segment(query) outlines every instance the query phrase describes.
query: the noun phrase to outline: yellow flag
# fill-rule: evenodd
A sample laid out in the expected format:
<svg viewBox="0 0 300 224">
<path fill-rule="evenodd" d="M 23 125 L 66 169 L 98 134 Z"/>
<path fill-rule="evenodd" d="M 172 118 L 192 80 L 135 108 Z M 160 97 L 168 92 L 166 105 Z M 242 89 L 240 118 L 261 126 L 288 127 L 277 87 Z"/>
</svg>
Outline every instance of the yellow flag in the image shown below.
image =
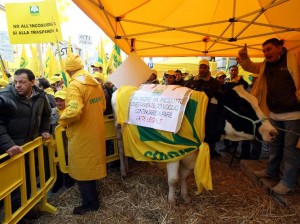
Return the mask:
<svg viewBox="0 0 300 224">
<path fill-rule="evenodd" d="M 38 53 L 37 46 L 33 47 L 35 46 L 30 45 L 31 52 L 32 56 L 29 68 L 30 68 L 30 70 L 34 73 L 36 77 L 41 77 L 40 70 L 40 64 L 39 57 Z"/>
<path fill-rule="evenodd" d="M 65 71 L 65 60 L 63 61 L 62 59 L 61 66 L 61 75 L 64 81 L 64 86 L 67 87 L 69 82 L 70 78 L 69 74 Z"/>
<path fill-rule="evenodd" d="M 51 53 L 50 62 L 50 77 L 51 77 L 55 74 L 59 74 L 61 73 L 60 70 L 59 66 L 58 61 L 55 56 L 53 52 L 54 51 L 51 51 L 52 55 Z"/>
<path fill-rule="evenodd" d="M 52 48 L 48 47 L 46 53 L 46 58 L 44 64 L 44 74 L 45 78 L 49 78 L 48 77 L 50 78 L 50 63 L 51 53 L 51 49 Z"/>
<path fill-rule="evenodd" d="M 71 42 L 71 38 L 69 35 L 68 46 L 67 51 L 67 55 L 71 54 L 72 53 Z"/>
<path fill-rule="evenodd" d="M 101 38 L 99 43 L 98 50 L 98 57 L 97 61 L 101 63 L 102 63 L 103 68 L 105 68 L 107 64 L 107 60 L 106 55 L 104 48 L 104 46 L 102 38 Z"/>
<path fill-rule="evenodd" d="M 114 44 L 109 60 L 106 66 L 106 69 L 105 69 L 108 75 L 110 74 L 109 71 L 109 70 L 114 68 L 114 69 L 118 67 L 122 62 L 121 53 L 120 48 L 115 44 Z"/>
<path fill-rule="evenodd" d="M 20 63 L 20 68 L 27 68 L 28 66 L 28 58 L 26 52 L 25 46 L 23 45 L 21 56 Z"/>
<path fill-rule="evenodd" d="M 88 59 L 89 57 L 87 49 L 85 52 L 85 58 L 84 63 L 89 70 L 88 63 Z"/>
<path fill-rule="evenodd" d="M 226 74 L 228 72 L 229 68 L 229 57 L 226 57 L 226 64 L 225 68 Z"/>
<path fill-rule="evenodd" d="M 2 60 L 2 59 L 1 57 L 2 62 L 1 60 L 0 66 L 0 70 L 1 76 L 0 74 L 0 79 L 2 78 L 3 80 L 8 81 L 8 77 L 7 77 L 4 69 L 8 69 L 7 63 L 8 64 L 6 61 Z"/>
<path fill-rule="evenodd" d="M 61 73 L 59 67 L 58 62 L 55 57 L 52 49 L 50 48 L 52 47 L 48 47 L 46 55 L 45 66 L 45 78 L 49 79 L 55 74 L 59 74 Z"/>
<path fill-rule="evenodd" d="M 65 60 L 62 59 L 61 55 L 59 55 L 59 60 L 60 64 L 58 66 L 60 65 L 60 73 L 62 77 L 64 82 L 64 86 L 67 87 L 69 82 L 70 78 L 69 74 L 65 71 Z M 71 42 L 71 38 L 69 35 L 68 42 L 67 55 L 71 54 L 72 52 Z M 59 45 L 57 41 L 57 46 L 59 50 Z"/>
<path fill-rule="evenodd" d="M 69 18 L 66 13 L 67 13 L 67 7 L 68 9 L 70 5 L 70 1 L 60 0 L 55 1 L 57 2 L 58 14 L 59 19 L 60 23 L 61 23 L 69 21 Z"/>
</svg>

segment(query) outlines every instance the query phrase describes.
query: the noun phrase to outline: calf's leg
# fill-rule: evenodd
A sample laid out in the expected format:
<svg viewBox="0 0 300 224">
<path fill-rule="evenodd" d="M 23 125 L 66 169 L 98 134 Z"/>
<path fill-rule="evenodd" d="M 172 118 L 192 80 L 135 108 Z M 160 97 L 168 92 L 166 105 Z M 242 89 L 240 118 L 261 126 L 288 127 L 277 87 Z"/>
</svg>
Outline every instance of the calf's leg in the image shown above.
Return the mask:
<svg viewBox="0 0 300 224">
<path fill-rule="evenodd" d="M 187 203 L 190 203 L 191 201 L 191 199 L 188 192 L 187 179 L 192 170 L 183 166 L 181 163 L 179 167 L 179 172 L 181 188 L 181 196 L 183 200 Z"/>
<path fill-rule="evenodd" d="M 168 182 L 169 189 L 168 196 L 168 200 L 171 205 L 175 205 L 176 204 L 175 193 L 177 185 L 179 178 L 178 171 L 179 165 L 179 161 L 175 162 L 173 162 L 167 163 Z"/>
<path fill-rule="evenodd" d="M 194 151 L 187 156 L 183 158 L 180 162 L 179 168 L 179 172 L 181 187 L 181 196 L 183 200 L 187 203 L 190 203 L 191 200 L 188 192 L 187 179 L 187 178 L 194 168 L 197 156 L 199 151 L 197 150 Z"/>
</svg>

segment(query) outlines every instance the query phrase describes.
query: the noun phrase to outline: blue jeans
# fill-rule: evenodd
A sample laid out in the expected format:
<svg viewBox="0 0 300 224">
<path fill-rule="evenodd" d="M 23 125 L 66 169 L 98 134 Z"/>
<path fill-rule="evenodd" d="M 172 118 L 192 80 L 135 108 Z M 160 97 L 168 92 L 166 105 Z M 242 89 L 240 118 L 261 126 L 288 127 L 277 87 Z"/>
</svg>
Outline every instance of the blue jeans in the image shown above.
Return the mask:
<svg viewBox="0 0 300 224">
<path fill-rule="evenodd" d="M 283 175 L 280 182 L 286 186 L 293 189 L 296 187 L 296 183 L 297 175 L 300 163 L 300 149 L 296 149 L 296 145 L 300 137 L 293 133 L 285 131 L 278 131 L 278 135 L 274 141 L 270 143 L 269 163 L 267 167 L 266 174 L 273 177 L 278 176 L 280 172 L 280 164 L 283 159 L 284 168 Z M 298 133 L 300 133 L 300 120 L 281 121 L 277 121 L 270 119 L 271 124 L 276 127 L 284 129 Z"/>
</svg>

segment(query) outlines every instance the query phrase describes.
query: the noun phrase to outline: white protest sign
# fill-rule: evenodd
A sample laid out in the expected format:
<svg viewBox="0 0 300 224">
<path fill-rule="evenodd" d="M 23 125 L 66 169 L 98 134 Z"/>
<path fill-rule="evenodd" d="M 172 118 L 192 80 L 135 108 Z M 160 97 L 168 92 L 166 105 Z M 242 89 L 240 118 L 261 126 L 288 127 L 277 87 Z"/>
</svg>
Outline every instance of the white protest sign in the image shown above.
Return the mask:
<svg viewBox="0 0 300 224">
<path fill-rule="evenodd" d="M 127 123 L 150 128 L 177 133 L 180 128 L 184 114 L 185 109 L 190 96 L 192 90 L 188 88 L 175 85 L 168 85 L 170 86 L 163 85 L 148 84 L 140 86 L 142 87 L 134 93 L 130 101 L 129 116 Z"/>
<path fill-rule="evenodd" d="M 67 55 L 68 45 L 69 45 L 67 41 L 61 41 L 63 42 L 59 42 L 59 46 L 60 54 L 63 60 L 66 59 Z M 79 54 L 80 56 L 80 50 L 82 50 L 72 44 L 70 45 L 71 49 L 71 52 L 75 54 Z M 52 48 L 52 49 L 57 60 L 59 60 L 59 57 L 57 45 L 53 45 Z"/>
<path fill-rule="evenodd" d="M 0 52 L 2 59 L 10 62 L 14 62 L 14 57 L 13 48 L 11 44 L 9 39 L 8 32 L 2 31 L 0 31 Z"/>
<path fill-rule="evenodd" d="M 127 85 L 134 86 L 138 87 L 148 79 L 152 72 L 152 71 L 142 59 L 134 52 L 132 52 L 124 62 L 109 76 L 109 80 L 118 88 L 119 88 L 124 85 Z"/>
<path fill-rule="evenodd" d="M 80 44 L 87 45 L 92 45 L 92 36 L 83 34 L 79 34 L 78 38 L 79 37 L 78 43 Z"/>
<path fill-rule="evenodd" d="M 62 59 L 66 59 L 67 55 L 68 43 L 64 41 L 63 42 L 59 42 L 59 46 L 60 54 L 62 58 Z M 57 45 L 53 45 L 52 48 L 55 56 L 58 61 L 59 59 L 59 57 Z"/>
</svg>

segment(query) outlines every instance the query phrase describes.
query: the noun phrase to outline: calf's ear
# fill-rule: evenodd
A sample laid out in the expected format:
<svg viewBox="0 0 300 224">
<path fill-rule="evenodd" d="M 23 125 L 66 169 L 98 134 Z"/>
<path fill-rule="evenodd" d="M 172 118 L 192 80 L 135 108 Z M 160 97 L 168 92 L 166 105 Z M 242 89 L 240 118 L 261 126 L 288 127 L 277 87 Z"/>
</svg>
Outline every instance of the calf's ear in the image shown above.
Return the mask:
<svg viewBox="0 0 300 224">
<path fill-rule="evenodd" d="M 210 89 L 205 89 L 203 90 L 206 95 L 209 99 L 213 98 L 217 98 L 218 99 L 222 97 L 223 93 L 221 92 Z"/>
<path fill-rule="evenodd" d="M 239 97 L 235 90 L 231 89 L 227 89 L 227 90 L 223 92 L 218 92 L 214 94 L 216 94 L 215 96 L 221 104 L 224 104 L 229 106 L 230 105 L 234 105 L 238 103 L 239 99 Z"/>
<path fill-rule="evenodd" d="M 209 98 L 215 97 L 218 101 L 219 103 L 224 104 L 226 101 L 228 97 L 227 98 L 228 93 L 227 92 L 229 91 L 224 92 L 216 91 L 212 93 L 212 97 Z"/>
</svg>

